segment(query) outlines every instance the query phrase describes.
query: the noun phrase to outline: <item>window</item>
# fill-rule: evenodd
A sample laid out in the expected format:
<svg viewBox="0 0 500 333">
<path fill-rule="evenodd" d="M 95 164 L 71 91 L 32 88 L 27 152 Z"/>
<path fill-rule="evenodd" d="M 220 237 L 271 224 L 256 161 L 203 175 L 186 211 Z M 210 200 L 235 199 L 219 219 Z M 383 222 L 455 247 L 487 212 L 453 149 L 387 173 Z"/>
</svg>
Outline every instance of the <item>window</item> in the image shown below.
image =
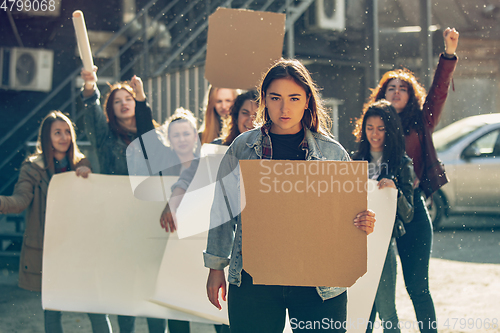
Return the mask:
<svg viewBox="0 0 500 333">
<path fill-rule="evenodd" d="M 472 143 L 466 150 L 472 149 L 477 155 L 477 157 L 500 156 L 500 129 L 497 129 L 486 134 L 481 137 Z"/>
</svg>

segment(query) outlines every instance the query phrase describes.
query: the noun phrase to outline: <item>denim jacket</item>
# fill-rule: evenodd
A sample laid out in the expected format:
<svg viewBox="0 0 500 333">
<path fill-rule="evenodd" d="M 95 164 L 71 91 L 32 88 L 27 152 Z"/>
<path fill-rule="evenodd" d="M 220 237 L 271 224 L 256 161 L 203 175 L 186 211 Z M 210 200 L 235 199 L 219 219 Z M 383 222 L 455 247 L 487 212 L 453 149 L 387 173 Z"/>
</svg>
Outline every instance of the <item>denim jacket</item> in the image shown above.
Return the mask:
<svg viewBox="0 0 500 333">
<path fill-rule="evenodd" d="M 241 273 L 243 265 L 242 258 L 242 238 L 240 208 L 239 160 L 262 159 L 262 146 L 264 135 L 260 127 L 239 135 L 232 143 L 221 162 L 218 173 L 214 200 L 211 211 L 210 220 L 210 230 L 208 236 L 207 246 L 204 256 L 205 267 L 220 270 L 229 265 L 228 282 L 240 286 L 241 282 Z M 349 155 L 339 143 L 332 139 L 318 133 L 305 129 L 305 137 L 309 148 L 306 152 L 306 160 L 327 160 L 350 161 Z M 347 288 L 335 287 L 316 287 L 319 296 L 324 300 L 332 298 L 344 292 Z"/>
</svg>

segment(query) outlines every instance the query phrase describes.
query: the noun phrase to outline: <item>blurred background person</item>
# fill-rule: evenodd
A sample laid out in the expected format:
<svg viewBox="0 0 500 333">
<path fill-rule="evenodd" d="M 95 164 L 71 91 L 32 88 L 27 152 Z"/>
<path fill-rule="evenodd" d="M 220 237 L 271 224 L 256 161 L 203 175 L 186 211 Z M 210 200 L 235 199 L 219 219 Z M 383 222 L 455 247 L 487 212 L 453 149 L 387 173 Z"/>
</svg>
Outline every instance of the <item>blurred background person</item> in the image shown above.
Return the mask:
<svg viewBox="0 0 500 333">
<path fill-rule="evenodd" d="M 81 75 L 84 82 L 81 96 L 84 107 L 85 131 L 89 140 L 96 150 L 102 174 L 115 175 L 128 175 L 126 152 L 128 145 L 139 136 L 158 126 L 158 125 L 151 117 L 152 112 L 146 101 L 146 97 L 141 79 L 134 75 L 129 82 L 119 82 L 112 85 L 104 103 L 104 113 L 100 103 L 100 92 L 96 85 L 97 79 L 97 66 L 93 72 L 82 70 Z M 135 333 L 135 317 L 119 315 L 118 320 L 121 333 Z M 166 326 L 166 320 L 159 318 L 147 318 L 149 333 L 164 333 Z M 169 154 L 168 159 L 178 158 L 176 154 Z"/>
<path fill-rule="evenodd" d="M 222 144 L 228 146 L 232 143 L 234 139 L 242 133 L 252 129 L 256 126 L 254 123 L 258 108 L 257 101 L 258 96 L 256 90 L 252 90 L 241 94 L 236 98 L 230 112 L 230 116 L 225 119 L 224 120 L 222 131 L 220 138 L 215 139 L 212 143 L 217 144 Z"/>
<path fill-rule="evenodd" d="M 19 272 L 19 288 L 41 293 L 43 245 L 45 222 L 45 216 L 48 187 L 52 176 L 64 172 L 75 171 L 77 176 L 87 178 L 91 172 L 90 163 L 80 151 L 77 145 L 75 131 L 71 120 L 65 115 L 59 111 L 52 111 L 42 120 L 39 130 L 36 152 L 30 156 L 22 163 L 19 177 L 12 196 L 0 196 L 0 214 L 19 213 L 27 209 L 26 224 L 21 252 Z M 45 333 L 62 333 L 61 311 L 44 310 Z M 112 332 L 110 322 L 106 314 L 92 314 L 88 313 L 94 333 L 103 333 Z"/>
<path fill-rule="evenodd" d="M 212 141 L 213 144 L 220 144 L 229 146 L 236 137 L 240 134 L 254 128 L 254 122 L 257 110 L 257 91 L 253 90 L 239 95 L 230 109 L 230 116 L 225 119 L 223 123 L 222 136 Z M 197 170 L 198 160 L 196 160 L 191 167 L 184 172 L 179 182 L 175 184 L 171 196 L 167 205 L 160 218 L 160 224 L 167 232 L 175 230 L 175 223 L 174 219 L 175 213 L 185 193 Z"/>
<path fill-rule="evenodd" d="M 167 139 L 171 149 L 175 152 L 179 159 L 180 163 L 176 168 L 177 170 L 171 175 L 180 175 L 181 171 L 190 167 L 191 163 L 195 158 L 195 150 L 197 145 L 198 139 L 196 125 L 196 119 L 191 111 L 181 108 L 177 108 L 174 113 L 165 123 L 161 128 L 164 134 Z"/>
<path fill-rule="evenodd" d="M 200 137 L 201 143 L 209 143 L 220 136 L 223 124 L 223 120 L 229 116 L 231 106 L 233 105 L 235 99 L 239 93 L 239 90 L 225 88 L 221 88 L 210 86 L 204 102 L 205 108 L 203 122 L 200 129 Z"/>
</svg>

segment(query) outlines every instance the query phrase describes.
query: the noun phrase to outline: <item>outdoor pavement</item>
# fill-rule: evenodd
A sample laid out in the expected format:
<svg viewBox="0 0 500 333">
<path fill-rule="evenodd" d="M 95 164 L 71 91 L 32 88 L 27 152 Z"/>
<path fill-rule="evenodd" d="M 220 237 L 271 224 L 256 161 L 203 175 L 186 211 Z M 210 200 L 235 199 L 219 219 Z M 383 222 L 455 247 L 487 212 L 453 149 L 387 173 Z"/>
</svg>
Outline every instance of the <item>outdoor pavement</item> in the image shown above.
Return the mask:
<svg viewBox="0 0 500 333">
<path fill-rule="evenodd" d="M 433 252 L 430 267 L 430 286 L 436 308 L 440 332 L 444 333 L 473 332 L 493 332 L 500 333 L 500 268 L 500 216 L 472 217 L 453 217 L 442 222 L 442 228 L 434 233 Z M 41 299 L 38 293 L 26 291 L 17 287 L 17 261 L 12 258 L 0 258 L 0 333 L 43 333 L 43 311 L 41 307 Z M 411 324 L 416 321 L 412 306 L 404 287 L 401 271 L 399 271 L 397 286 L 397 307 L 400 321 L 407 326 L 401 332 L 419 332 Z M 65 332 L 91 332 L 90 324 L 86 314 L 76 313 L 64 313 L 62 319 Z M 191 333 L 215 333 L 212 325 L 191 323 Z M 136 333 L 148 333 L 146 318 L 138 318 L 136 322 Z M 110 316 L 114 332 L 119 332 L 116 316 Z M 495 319 L 498 324 L 495 329 L 490 327 Z M 374 332 L 381 333 L 383 329 L 375 329 Z"/>
<path fill-rule="evenodd" d="M 429 283 L 436 310 L 439 332 L 444 333 L 475 332 L 479 333 L 500 332 L 500 216 L 479 216 L 477 217 L 453 217 L 443 221 L 442 228 L 434 233 L 432 258 L 430 264 Z M 398 264 L 398 274 L 396 290 L 396 304 L 400 323 L 408 325 L 400 331 L 413 333 L 420 331 L 410 324 L 416 321 L 412 304 L 405 289 L 400 265 Z M 376 329 L 375 333 L 382 333 L 383 329 Z M 490 327 L 495 319 L 496 323 L 495 328 Z"/>
</svg>

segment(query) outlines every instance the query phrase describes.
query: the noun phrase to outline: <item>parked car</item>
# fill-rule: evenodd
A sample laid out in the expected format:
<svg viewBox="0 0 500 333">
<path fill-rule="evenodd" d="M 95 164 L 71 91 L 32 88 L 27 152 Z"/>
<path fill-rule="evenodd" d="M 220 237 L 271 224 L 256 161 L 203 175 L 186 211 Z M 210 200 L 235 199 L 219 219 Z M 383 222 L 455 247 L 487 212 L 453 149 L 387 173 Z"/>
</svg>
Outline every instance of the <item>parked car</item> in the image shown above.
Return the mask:
<svg viewBox="0 0 500 333">
<path fill-rule="evenodd" d="M 432 200 L 428 200 L 428 206 L 435 230 L 443 218 L 452 214 L 500 213 L 500 113 L 468 117 L 453 123 L 433 134 L 434 143 L 439 157 L 444 164 L 446 172 L 450 181 L 433 195 Z"/>
</svg>

